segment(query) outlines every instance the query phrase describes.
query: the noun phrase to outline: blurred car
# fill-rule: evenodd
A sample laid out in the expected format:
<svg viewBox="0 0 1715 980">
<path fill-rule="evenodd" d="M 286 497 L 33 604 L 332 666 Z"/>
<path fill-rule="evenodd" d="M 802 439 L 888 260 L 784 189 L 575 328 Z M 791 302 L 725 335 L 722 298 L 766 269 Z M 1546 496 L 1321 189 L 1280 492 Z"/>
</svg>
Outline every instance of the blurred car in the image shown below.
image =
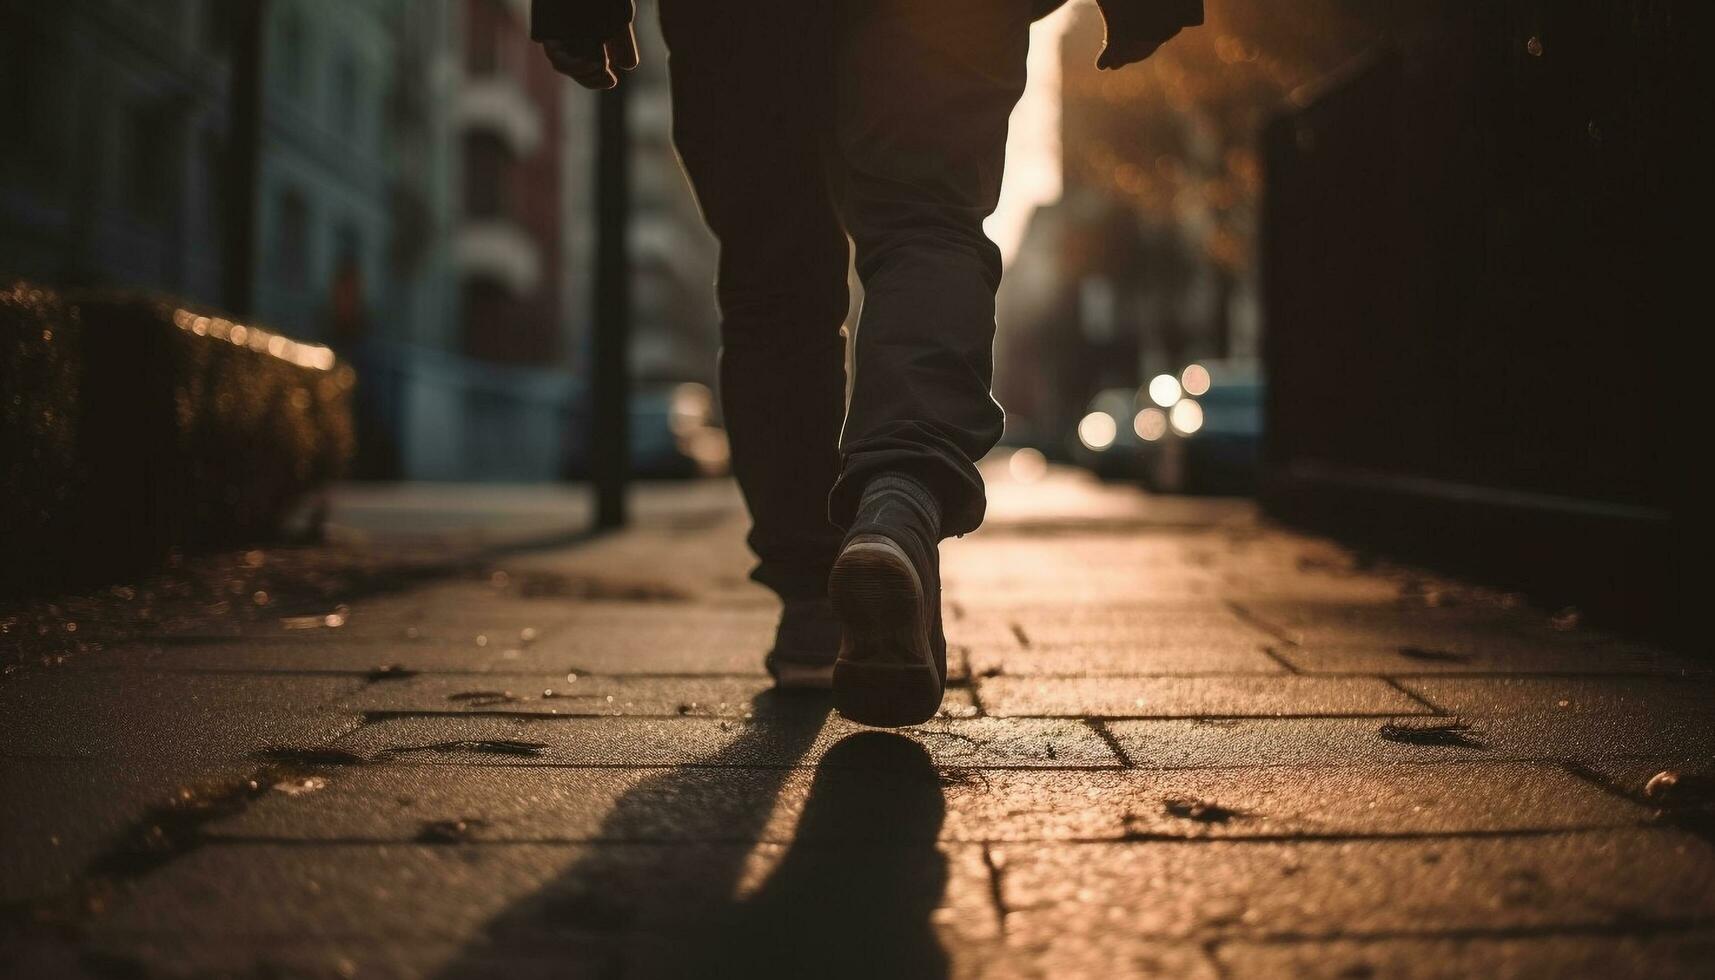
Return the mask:
<svg viewBox="0 0 1715 980">
<path fill-rule="evenodd" d="M 724 475 L 728 471 L 730 454 L 727 435 L 716 419 L 714 395 L 707 386 L 692 382 L 674 383 L 641 383 L 635 386 L 630 398 L 629 445 L 631 472 L 638 477 L 677 478 Z M 588 437 L 589 397 L 586 389 L 575 398 L 568 423 L 566 475 L 574 478 L 588 475 L 590 467 Z"/>
<path fill-rule="evenodd" d="M 1255 490 L 1260 454 L 1264 384 L 1259 365 L 1252 360 L 1194 362 L 1176 374 L 1159 374 L 1141 389 L 1105 389 L 1092 398 L 1078 427 L 1075 455 L 1085 466 L 1107 479 L 1138 479 L 1152 489 L 1167 492 L 1208 493 L 1247 493 Z"/>
</svg>

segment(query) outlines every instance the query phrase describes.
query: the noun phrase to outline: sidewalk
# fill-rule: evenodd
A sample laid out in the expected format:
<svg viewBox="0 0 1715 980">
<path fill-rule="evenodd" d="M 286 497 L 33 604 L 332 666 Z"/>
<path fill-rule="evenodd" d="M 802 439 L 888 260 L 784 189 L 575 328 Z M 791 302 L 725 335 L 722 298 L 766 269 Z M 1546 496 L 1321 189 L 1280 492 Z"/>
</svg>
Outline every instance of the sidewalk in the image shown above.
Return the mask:
<svg viewBox="0 0 1715 980">
<path fill-rule="evenodd" d="M 748 582 L 737 497 L 723 484 L 651 488 L 637 528 L 620 536 L 504 550 L 563 530 L 556 504 L 539 496 L 414 488 L 346 494 L 337 522 L 379 554 L 440 536 L 491 549 L 479 569 L 355 597 L 319 622 L 266 617 L 250 628 L 141 633 L 134 642 L 0 678 L 0 971 L 10 975 L 1165 977 L 1709 976 L 1715 965 L 1715 683 L 1710 661 L 1690 660 L 1582 627 L 1575 616 L 1408 571 L 1372 566 L 1334 545 L 1269 527 L 1245 503 L 1148 498 L 1062 472 L 1025 487 L 996 472 L 990 526 L 944 548 L 953 683 L 940 719 L 900 735 L 862 734 L 816 698 L 771 695 L 760 665 L 774 615 L 768 596 Z"/>
</svg>

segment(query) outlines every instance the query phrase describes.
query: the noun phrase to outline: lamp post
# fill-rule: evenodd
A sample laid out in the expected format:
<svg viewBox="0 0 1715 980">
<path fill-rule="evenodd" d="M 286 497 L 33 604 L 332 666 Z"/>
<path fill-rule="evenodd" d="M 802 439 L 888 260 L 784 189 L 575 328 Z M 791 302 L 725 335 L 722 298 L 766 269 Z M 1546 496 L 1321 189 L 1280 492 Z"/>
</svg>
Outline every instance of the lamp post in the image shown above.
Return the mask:
<svg viewBox="0 0 1715 980">
<path fill-rule="evenodd" d="M 267 0 L 232 0 L 227 158 L 223 176 L 223 241 L 224 265 L 221 300 L 228 313 L 239 318 L 254 315 L 257 211 L 264 116 L 264 70 Z"/>
<path fill-rule="evenodd" d="M 623 85 L 598 94 L 595 194 L 596 232 L 592 353 L 591 358 L 591 410 L 589 414 L 590 471 L 596 498 L 596 529 L 622 528 L 628 521 L 626 491 L 630 473 L 629 434 L 631 302 L 629 256 L 629 140 L 626 105 L 629 86 Z"/>
</svg>

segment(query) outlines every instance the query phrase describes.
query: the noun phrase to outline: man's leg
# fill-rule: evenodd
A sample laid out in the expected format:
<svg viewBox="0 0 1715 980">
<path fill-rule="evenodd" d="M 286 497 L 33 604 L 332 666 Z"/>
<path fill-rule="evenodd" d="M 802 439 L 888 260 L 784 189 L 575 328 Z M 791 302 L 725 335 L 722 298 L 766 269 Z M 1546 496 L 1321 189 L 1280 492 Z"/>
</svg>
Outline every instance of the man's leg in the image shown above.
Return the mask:
<svg viewBox="0 0 1715 980">
<path fill-rule="evenodd" d="M 943 535 L 963 534 L 979 526 L 986 508 L 982 484 L 974 465 L 1001 437 L 1003 415 L 991 397 L 994 297 L 1001 275 L 1001 256 L 980 225 L 998 204 L 1009 115 L 1024 88 L 1032 0 L 845 0 L 837 27 L 838 145 L 842 167 L 844 216 L 857 248 L 857 265 L 866 295 L 856 341 L 854 391 L 843 437 L 844 469 L 832 500 L 832 515 L 842 526 L 852 523 L 865 486 L 880 473 L 904 474 L 927 487 L 940 504 Z"/>
<path fill-rule="evenodd" d="M 721 401 L 732 444 L 733 466 L 754 521 L 749 543 L 761 562 L 752 577 L 789 600 L 824 598 L 827 573 L 841 540 L 827 516 L 827 497 L 839 470 L 838 443 L 845 402 L 844 338 L 839 330 L 846 316 L 848 243 L 829 192 L 825 164 L 832 115 L 831 14 L 827 4 L 800 0 L 746 0 L 740 4 L 700 0 L 661 0 L 662 22 L 671 57 L 674 139 L 709 226 L 721 243 L 718 296 L 722 316 Z"/>
<path fill-rule="evenodd" d="M 1003 416 L 990 395 L 995 297 L 1001 270 L 1000 254 L 980 225 L 998 203 L 1009 115 L 1024 87 L 1031 0 L 843 0 L 837 29 L 837 127 L 843 214 L 857 246 L 857 265 L 866 293 L 856 340 L 854 390 L 843 436 L 843 470 L 830 501 L 831 515 L 849 530 L 830 576 L 830 594 L 845 631 L 833 678 L 836 708 L 854 721 L 889 726 L 921 723 L 939 709 L 946 671 L 937 548 L 940 538 L 976 529 L 984 516 L 985 496 L 975 463 L 1001 436 Z"/>
</svg>

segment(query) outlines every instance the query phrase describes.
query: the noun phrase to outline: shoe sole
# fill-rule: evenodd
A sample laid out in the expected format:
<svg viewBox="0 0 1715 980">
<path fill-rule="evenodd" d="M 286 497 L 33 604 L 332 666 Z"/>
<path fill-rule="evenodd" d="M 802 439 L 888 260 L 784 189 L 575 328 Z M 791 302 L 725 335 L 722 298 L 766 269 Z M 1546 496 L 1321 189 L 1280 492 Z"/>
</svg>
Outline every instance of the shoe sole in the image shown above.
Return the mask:
<svg viewBox="0 0 1715 980">
<path fill-rule="evenodd" d="M 829 578 L 830 600 L 843 628 L 842 649 L 832 671 L 835 709 L 852 721 L 876 727 L 898 727 L 918 724 L 934 716 L 941 704 L 944 682 L 936 668 L 929 637 L 929 613 L 921 582 L 909 558 L 892 542 L 880 538 L 848 544 L 835 562 Z"/>
</svg>

